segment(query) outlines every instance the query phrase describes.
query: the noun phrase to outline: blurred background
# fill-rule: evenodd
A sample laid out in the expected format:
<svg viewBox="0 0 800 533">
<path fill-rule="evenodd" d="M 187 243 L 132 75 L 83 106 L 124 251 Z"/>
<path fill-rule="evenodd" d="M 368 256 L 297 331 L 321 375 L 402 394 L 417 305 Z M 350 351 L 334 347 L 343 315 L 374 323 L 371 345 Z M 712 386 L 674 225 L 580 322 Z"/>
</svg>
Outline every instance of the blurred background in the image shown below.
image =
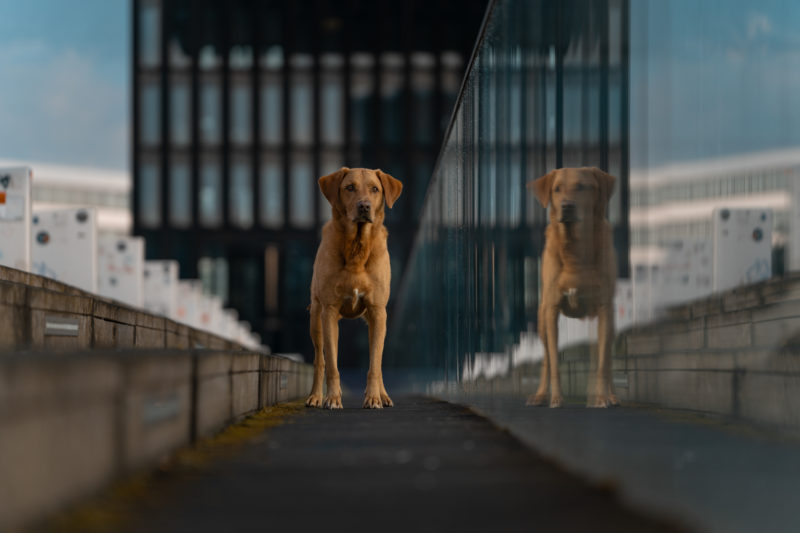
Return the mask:
<svg viewBox="0 0 800 533">
<path fill-rule="evenodd" d="M 774 433 L 795 436 L 800 426 L 800 120 L 800 3 L 793 0 L 402 0 L 0 0 L 0 263 L 80 284 L 45 267 L 80 259 L 98 269 L 82 289 L 125 300 L 99 283 L 134 259 L 126 250 L 140 254 L 136 282 L 165 274 L 165 281 L 126 303 L 170 318 L 151 347 L 181 349 L 200 362 L 212 342 L 243 357 L 241 347 L 293 356 L 296 372 L 254 363 L 258 381 L 297 397 L 313 354 L 308 329 L 309 284 L 321 227 L 331 215 L 316 179 L 343 166 L 380 168 L 404 182 L 403 195 L 386 217 L 393 276 L 384 364 L 390 390 L 421 392 L 477 407 L 534 447 L 603 483 L 615 478 L 631 499 L 681 514 L 714 531 L 796 530 L 796 486 L 800 471 L 796 441 L 769 440 Z M 597 166 L 617 177 L 608 212 L 618 264 L 613 382 L 624 405 L 674 409 L 708 420 L 747 425 L 759 439 L 656 421 L 645 407 L 616 410 L 619 424 L 601 424 L 587 414 L 561 416 L 523 407 L 537 385 L 543 349 L 537 335 L 541 257 L 547 214 L 524 187 L 556 167 Z M 114 342 L 64 340 L 63 331 L 82 332 L 89 315 L 81 310 L 39 328 L 0 321 L 0 347 L 129 347 L 143 320 L 92 316 Z M 572 407 L 585 403 L 593 368 L 597 321 L 560 319 L 561 384 Z M 367 330 L 361 321 L 341 322 L 340 366 L 357 370 L 360 389 L 367 360 Z M 85 251 L 36 228 L 80 227 L 89 219 L 98 233 Z M 205 408 L 187 392 L 198 368 L 186 364 L 183 398 L 168 405 L 194 414 Z M 66 251 L 37 264 L 36 251 L 58 242 Z M 63 223 L 36 213 L 66 209 L 79 221 Z M 170 347 L 169 326 L 181 332 L 178 322 L 196 328 Z M 8 304 L 0 298 L 0 309 L 29 313 L 30 300 Z M 15 263 L 9 243 L 24 243 L 26 262 Z M 198 437 L 188 425 L 177 430 L 184 444 Z M 155 302 L 168 285 L 172 308 Z M 0 269 L 15 284 L 19 273 Z M 21 207 L 30 196 L 33 215 Z"/>
</svg>

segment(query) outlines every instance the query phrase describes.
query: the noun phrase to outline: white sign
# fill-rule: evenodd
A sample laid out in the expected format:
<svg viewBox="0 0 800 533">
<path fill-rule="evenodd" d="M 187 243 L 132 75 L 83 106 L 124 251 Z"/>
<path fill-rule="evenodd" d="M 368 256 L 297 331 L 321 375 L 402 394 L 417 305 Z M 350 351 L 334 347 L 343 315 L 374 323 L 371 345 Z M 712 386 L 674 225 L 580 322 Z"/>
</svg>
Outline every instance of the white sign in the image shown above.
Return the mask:
<svg viewBox="0 0 800 533">
<path fill-rule="evenodd" d="M 772 273 L 772 240 L 773 214 L 771 210 L 754 208 L 742 209 L 716 208 L 713 214 L 714 240 L 713 270 L 714 274 L 714 291 L 720 291 L 746 284 L 756 283 L 770 278 Z"/>
<path fill-rule="evenodd" d="M 29 272 L 31 265 L 31 188 L 32 170 L 26 166 L 16 168 L 0 168 L 0 264 Z"/>
<path fill-rule="evenodd" d="M 137 307 L 142 307 L 143 301 L 144 238 L 139 237 L 125 237 L 103 236 L 98 239 L 98 291 L 100 295 Z"/>
<path fill-rule="evenodd" d="M 178 298 L 177 305 L 176 320 L 192 327 L 198 327 L 198 323 L 200 315 L 199 308 L 201 299 L 203 296 L 202 285 L 202 281 L 198 280 L 181 280 L 178 284 Z"/>
<path fill-rule="evenodd" d="M 143 305 L 147 311 L 173 319 L 177 319 L 177 313 L 179 265 L 177 261 L 171 260 L 154 260 L 152 261 L 145 261 L 143 273 Z"/>
<path fill-rule="evenodd" d="M 75 208 L 36 212 L 32 218 L 32 273 L 45 276 L 93 293 L 97 293 L 97 214 L 95 208 Z"/>
<path fill-rule="evenodd" d="M 713 288 L 713 252 L 711 243 L 707 241 L 687 239 L 679 239 L 662 245 L 665 251 L 660 268 L 660 273 L 657 302 L 657 306 L 662 308 L 676 305 L 702 298 L 710 294 Z"/>
</svg>

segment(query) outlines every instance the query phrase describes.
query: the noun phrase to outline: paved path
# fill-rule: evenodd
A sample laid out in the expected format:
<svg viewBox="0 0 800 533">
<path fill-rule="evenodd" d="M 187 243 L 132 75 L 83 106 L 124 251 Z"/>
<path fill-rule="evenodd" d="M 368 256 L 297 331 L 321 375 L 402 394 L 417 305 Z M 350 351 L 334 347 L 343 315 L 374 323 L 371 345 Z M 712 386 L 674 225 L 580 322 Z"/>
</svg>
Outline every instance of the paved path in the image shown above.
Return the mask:
<svg viewBox="0 0 800 533">
<path fill-rule="evenodd" d="M 701 530 L 716 533 L 783 532 L 800 533 L 800 442 L 795 436 L 689 412 L 645 407 L 625 407 L 617 409 L 586 409 L 583 404 L 569 404 L 563 409 L 532 408 L 525 406 L 525 398 L 497 394 L 490 396 L 454 396 L 454 400 L 472 405 L 544 455 L 586 478 L 617 487 L 623 500 L 635 504 L 637 508 L 664 510 Z"/>
<path fill-rule="evenodd" d="M 137 531 L 155 532 L 306 531 L 442 532 L 575 531 L 610 532 L 677 531 L 672 527 L 622 507 L 610 491 L 593 488 L 537 456 L 504 431 L 463 407 L 420 397 L 396 397 L 396 408 L 372 411 L 362 410 L 358 398 L 348 397 L 343 411 L 306 409 L 238 450 L 236 454 L 191 474 L 172 473 L 169 482 L 156 483 L 146 505 L 134 513 L 139 519 L 128 523 Z"/>
</svg>

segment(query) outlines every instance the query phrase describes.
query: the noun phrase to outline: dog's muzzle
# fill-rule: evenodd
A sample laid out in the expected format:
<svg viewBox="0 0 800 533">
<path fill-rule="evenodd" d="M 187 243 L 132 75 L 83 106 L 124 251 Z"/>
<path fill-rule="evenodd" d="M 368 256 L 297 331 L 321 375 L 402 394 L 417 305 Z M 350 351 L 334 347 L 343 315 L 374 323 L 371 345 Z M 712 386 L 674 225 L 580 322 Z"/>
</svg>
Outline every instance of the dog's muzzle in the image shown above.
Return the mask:
<svg viewBox="0 0 800 533">
<path fill-rule="evenodd" d="M 576 206 L 574 202 L 568 202 L 566 201 L 561 204 L 561 215 L 560 222 L 565 223 L 571 223 L 578 222 L 577 210 Z"/>
<path fill-rule="evenodd" d="M 372 222 L 371 208 L 371 204 L 368 202 L 359 202 L 356 207 L 357 207 L 357 214 L 354 222 Z"/>
</svg>

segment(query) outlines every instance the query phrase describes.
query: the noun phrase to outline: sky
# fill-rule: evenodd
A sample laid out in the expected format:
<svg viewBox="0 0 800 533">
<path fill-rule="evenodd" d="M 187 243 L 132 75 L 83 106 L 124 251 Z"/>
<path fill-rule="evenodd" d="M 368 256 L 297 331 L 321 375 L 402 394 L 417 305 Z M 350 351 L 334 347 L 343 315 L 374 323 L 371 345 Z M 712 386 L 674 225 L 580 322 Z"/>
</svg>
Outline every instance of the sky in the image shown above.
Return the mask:
<svg viewBox="0 0 800 533">
<path fill-rule="evenodd" d="M 792 0 L 636 0 L 631 3 L 631 167 L 637 168 L 765 150 L 800 146 L 800 2 Z"/>
<path fill-rule="evenodd" d="M 0 159 L 7 159 L 127 170 L 129 161 L 130 11 L 129 0 L 0 0 L 0 125 Z"/>
</svg>

